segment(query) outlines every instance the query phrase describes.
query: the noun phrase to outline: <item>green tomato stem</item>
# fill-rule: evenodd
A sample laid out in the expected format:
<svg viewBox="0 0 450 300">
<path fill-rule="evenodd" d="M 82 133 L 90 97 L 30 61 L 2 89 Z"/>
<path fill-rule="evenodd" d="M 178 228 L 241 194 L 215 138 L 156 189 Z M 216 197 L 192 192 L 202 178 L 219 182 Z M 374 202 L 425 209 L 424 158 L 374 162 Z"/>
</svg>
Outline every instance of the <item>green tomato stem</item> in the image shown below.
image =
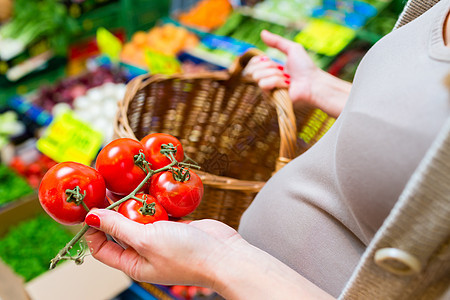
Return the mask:
<svg viewBox="0 0 450 300">
<path fill-rule="evenodd" d="M 65 247 L 61 249 L 57 255 L 51 261 L 49 269 L 53 269 L 57 266 L 56 265 L 72 248 L 84 235 L 90 227 L 88 225 L 84 225 L 80 231 L 73 237 L 71 241 L 67 243 Z"/>
<path fill-rule="evenodd" d="M 201 168 L 197 165 L 199 164 L 191 158 L 185 153 L 184 154 L 185 158 L 182 163 L 181 161 L 180 164 L 183 164 L 189 162 L 189 161 L 193 163 L 196 167 Z"/>
<path fill-rule="evenodd" d="M 83 200 L 81 203 L 81 204 L 86 211 L 89 212 L 90 210 L 84 202 Z"/>
<path fill-rule="evenodd" d="M 144 200 L 139 198 L 135 196 L 131 197 L 131 198 L 142 203 L 146 203 L 145 202 Z"/>
<path fill-rule="evenodd" d="M 76 186 L 73 190 L 69 189 L 66 189 L 65 194 L 66 192 L 66 201 L 69 202 L 74 202 L 77 206 L 82 205 L 84 209 L 88 212 L 89 212 L 89 208 L 87 206 L 83 201 L 86 195 L 86 191 L 83 191 L 83 194 L 81 194 L 82 189 L 78 186 Z"/>
</svg>

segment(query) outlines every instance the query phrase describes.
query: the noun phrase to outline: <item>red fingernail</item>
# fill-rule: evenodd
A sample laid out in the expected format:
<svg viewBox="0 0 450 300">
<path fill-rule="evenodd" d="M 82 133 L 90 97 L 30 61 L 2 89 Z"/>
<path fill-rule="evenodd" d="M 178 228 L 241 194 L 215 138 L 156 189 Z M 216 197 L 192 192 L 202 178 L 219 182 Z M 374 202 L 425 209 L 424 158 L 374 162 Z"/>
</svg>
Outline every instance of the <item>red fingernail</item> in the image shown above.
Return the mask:
<svg viewBox="0 0 450 300">
<path fill-rule="evenodd" d="M 290 75 L 286 73 L 283 73 L 284 76 L 289 79 L 290 77 Z"/>
<path fill-rule="evenodd" d="M 282 71 L 284 70 L 284 67 L 282 66 L 277 66 L 278 69 Z"/>
<path fill-rule="evenodd" d="M 270 59 L 268 57 L 264 56 L 263 56 L 259 59 L 262 61 L 267 61 Z"/>
<path fill-rule="evenodd" d="M 288 80 L 283 81 L 288 85 L 290 85 L 290 81 Z"/>
<path fill-rule="evenodd" d="M 85 219 L 85 223 L 90 226 L 95 228 L 99 228 L 100 226 L 100 219 L 97 215 L 93 214 L 89 214 Z"/>
</svg>

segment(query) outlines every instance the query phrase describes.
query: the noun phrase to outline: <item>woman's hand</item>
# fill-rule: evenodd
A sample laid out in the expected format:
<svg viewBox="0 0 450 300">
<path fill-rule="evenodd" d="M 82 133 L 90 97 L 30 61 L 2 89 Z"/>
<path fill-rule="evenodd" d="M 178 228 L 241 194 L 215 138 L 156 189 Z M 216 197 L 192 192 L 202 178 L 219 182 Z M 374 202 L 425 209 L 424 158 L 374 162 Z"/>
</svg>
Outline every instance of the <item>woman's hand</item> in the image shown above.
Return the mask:
<svg viewBox="0 0 450 300">
<path fill-rule="evenodd" d="M 114 211 L 97 209 L 91 211 L 86 218 L 86 224 L 97 229 L 89 229 L 85 236 L 92 254 L 98 260 L 110 266 L 121 270 L 135 280 L 170 285 L 193 285 L 211 288 L 227 299 L 332 299 L 329 295 L 275 258 L 248 243 L 233 229 L 219 221 L 209 220 L 193 221 L 189 223 L 183 222 L 161 221 L 144 225 L 127 219 Z M 105 232 L 124 245 L 125 249 L 118 244 L 106 238 Z"/>
<path fill-rule="evenodd" d="M 352 85 L 325 72 L 316 66 L 302 45 L 299 44 L 264 30 L 261 33 L 262 40 L 270 47 L 276 48 L 287 55 L 287 60 L 285 68 L 272 61 L 266 56 L 257 56 L 251 59 L 244 72 L 252 77 L 264 91 L 268 92 L 275 88 L 289 88 L 289 95 L 293 102 L 294 106 L 302 103 L 316 107 L 321 109 L 333 117 L 337 117 L 342 110 L 347 100 Z"/>
<path fill-rule="evenodd" d="M 138 281 L 172 285 L 176 284 L 201 286 L 213 288 L 214 284 L 213 269 L 219 265 L 221 260 L 227 256 L 234 247 L 244 242 L 234 229 L 220 222 L 212 220 L 193 221 L 188 224 L 179 222 L 161 221 L 145 225 L 132 221 L 113 211 L 105 210 L 92 210 L 85 220 L 88 225 L 97 227 L 99 230 L 90 229 L 85 236 L 93 256 L 97 259 L 110 266 L 121 270 L 134 279 Z M 129 245 L 126 249 L 114 242 L 107 239 L 105 233 L 109 234 L 122 244 Z"/>
<path fill-rule="evenodd" d="M 303 47 L 299 44 L 264 30 L 261 33 L 262 40 L 270 47 L 278 49 L 287 55 L 287 59 L 286 66 L 284 67 L 272 61 L 266 56 L 257 56 L 251 59 L 246 69 L 247 73 L 252 75 L 252 77 L 259 85 L 263 90 L 268 92 L 275 88 L 289 88 L 289 95 L 294 103 L 298 102 L 313 103 L 312 91 L 311 88 L 319 70 Z"/>
</svg>

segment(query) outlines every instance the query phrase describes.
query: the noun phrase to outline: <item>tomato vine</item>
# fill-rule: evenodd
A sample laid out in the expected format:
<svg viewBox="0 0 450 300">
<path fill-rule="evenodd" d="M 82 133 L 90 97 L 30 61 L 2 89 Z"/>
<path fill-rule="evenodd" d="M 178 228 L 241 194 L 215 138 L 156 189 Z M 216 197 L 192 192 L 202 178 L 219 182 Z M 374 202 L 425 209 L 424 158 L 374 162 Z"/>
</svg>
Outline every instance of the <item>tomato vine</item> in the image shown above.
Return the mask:
<svg viewBox="0 0 450 300">
<path fill-rule="evenodd" d="M 156 170 L 152 170 L 149 162 L 146 160 L 145 153 L 141 151 L 133 157 L 135 165 L 140 167 L 145 173 L 145 177 L 132 192 L 115 202 L 106 207 L 105 209 L 111 210 L 119 206 L 123 203 L 131 199 L 141 202 L 143 205 L 140 211 L 143 215 L 151 215 L 155 213 L 155 206 L 136 196 L 150 179 L 154 174 L 170 171 L 177 180 L 181 182 L 189 180 L 190 178 L 189 170 L 192 168 L 201 169 L 192 159 L 188 158 L 182 162 L 177 160 L 176 155 L 178 146 L 175 146 L 171 143 L 161 145 L 161 149 L 160 153 L 169 159 L 169 164 Z M 86 253 L 85 245 L 76 255 L 72 255 L 68 252 L 78 243 L 79 243 L 89 228 L 89 226 L 85 224 L 80 230 L 58 253 L 50 262 L 50 269 L 55 268 L 58 262 L 62 260 L 74 260 L 76 264 L 81 264 Z M 77 205 L 83 206 L 86 211 L 89 212 L 89 208 L 84 202 L 85 191 L 82 191 L 78 186 L 73 189 L 66 189 L 66 202 L 73 202 Z M 185 161 L 191 161 L 191 164 Z M 203 194 L 203 187 L 201 195 Z"/>
</svg>

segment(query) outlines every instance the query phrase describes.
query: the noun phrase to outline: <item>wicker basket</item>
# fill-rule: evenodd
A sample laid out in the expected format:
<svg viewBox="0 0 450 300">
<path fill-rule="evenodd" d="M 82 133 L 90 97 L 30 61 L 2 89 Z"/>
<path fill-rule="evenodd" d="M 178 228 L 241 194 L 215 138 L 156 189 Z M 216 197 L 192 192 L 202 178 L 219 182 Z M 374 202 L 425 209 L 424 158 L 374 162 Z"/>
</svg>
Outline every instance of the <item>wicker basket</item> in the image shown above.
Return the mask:
<svg viewBox="0 0 450 300">
<path fill-rule="evenodd" d="M 242 71 L 252 56 L 260 54 L 257 50 L 250 50 L 237 60 L 229 71 L 221 71 L 198 74 L 182 74 L 169 76 L 159 75 L 144 75 L 136 78 L 128 84 L 124 99 L 119 104 L 119 111 L 116 118 L 115 131 L 116 137 L 126 137 L 140 140 L 147 134 L 155 132 L 169 133 L 179 138 L 186 153 L 202 166 L 201 176 L 205 189 L 204 197 L 199 207 L 185 219 L 212 218 L 226 223 L 234 228 L 238 227 L 241 215 L 251 202 L 256 194 L 273 173 L 295 157 L 305 151 L 325 133 L 334 120 L 319 110 L 309 107 L 305 107 L 294 112 L 286 90 L 275 90 L 271 97 L 261 91 L 253 80 L 242 76 Z"/>
</svg>

